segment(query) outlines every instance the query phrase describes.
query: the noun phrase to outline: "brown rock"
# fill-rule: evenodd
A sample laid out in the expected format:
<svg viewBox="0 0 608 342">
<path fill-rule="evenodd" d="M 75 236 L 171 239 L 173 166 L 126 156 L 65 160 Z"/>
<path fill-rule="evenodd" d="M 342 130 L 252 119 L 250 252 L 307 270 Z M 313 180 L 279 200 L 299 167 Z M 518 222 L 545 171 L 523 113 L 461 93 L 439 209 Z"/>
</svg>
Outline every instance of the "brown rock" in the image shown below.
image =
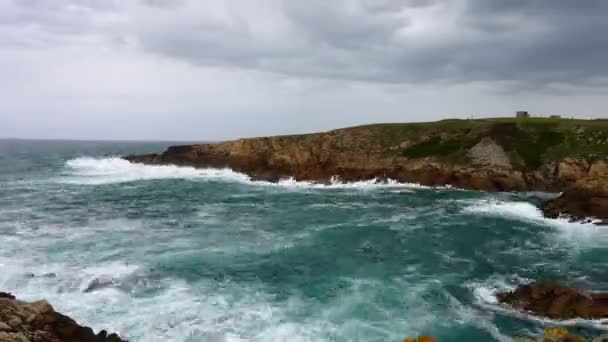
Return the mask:
<svg viewBox="0 0 608 342">
<path fill-rule="evenodd" d="M 576 289 L 564 287 L 557 284 L 545 282 L 520 285 L 515 291 L 499 293 L 497 295 L 499 302 L 510 305 L 515 308 L 538 316 L 556 319 L 563 319 L 582 318 L 586 319 L 597 318 L 604 318 L 608 317 L 608 295 L 604 294 L 589 295 Z"/>
<path fill-rule="evenodd" d="M 0 342 L 10 342 L 14 341 L 37 342 L 124 342 L 117 334 L 108 334 L 105 330 L 96 335 L 91 328 L 81 326 L 69 317 L 56 312 L 48 302 L 44 301 L 39 301 L 31 303 L 22 302 L 17 300 L 12 296 L 5 295 L 0 300 Z"/>
<path fill-rule="evenodd" d="M 5 323 L 0 321 L 0 331 L 10 331 L 14 329 L 9 325 Z"/>
<path fill-rule="evenodd" d="M 543 210 L 546 216 L 554 218 L 562 216 L 567 216 L 577 220 L 584 220 L 589 217 L 604 220 L 608 220 L 608 174 L 601 177 L 586 177 L 579 180 L 569 188 L 558 198 L 545 204 Z"/>
<path fill-rule="evenodd" d="M 603 160 L 601 160 L 592 164 L 590 168 L 587 176 L 590 177 L 603 177 L 607 175 L 608 175 L 608 162 Z"/>
<path fill-rule="evenodd" d="M 336 177 L 345 182 L 374 179 L 385 180 L 389 178 L 398 181 L 433 186 L 451 185 L 464 189 L 494 191 L 542 191 L 563 192 L 563 196 L 546 205 L 544 211 L 547 217 L 558 217 L 563 214 L 578 220 L 591 216 L 608 221 L 608 190 L 601 190 L 604 185 L 608 186 L 608 162 L 593 156 L 581 157 L 577 155 L 544 163 L 534 169 L 529 169 L 513 146 L 517 137 L 535 140 L 530 136 L 491 135 L 501 131 L 488 131 L 474 136 L 454 130 L 448 130 L 384 138 L 382 127 L 360 127 L 314 134 L 242 139 L 212 144 L 173 146 L 159 154 L 130 155 L 123 158 L 132 162 L 158 165 L 169 164 L 202 168 L 229 168 L 249 175 L 252 179 L 275 182 L 285 178 L 329 184 Z M 446 156 L 439 152 L 415 157 L 405 152 L 421 144 L 427 144 L 435 140 L 441 145 L 455 144 L 458 150 Z"/>
<path fill-rule="evenodd" d="M 402 341 L 405 342 L 434 342 L 437 340 L 433 337 L 431 336 L 421 336 L 419 337 L 410 338 L 406 338 Z"/>
<path fill-rule="evenodd" d="M 586 177 L 588 172 L 589 168 L 587 161 L 568 158 L 558 164 L 557 171 L 557 177 L 558 181 L 562 184 L 569 184 L 573 183 L 582 178 Z"/>
<path fill-rule="evenodd" d="M 44 314 L 48 312 L 54 312 L 53 308 L 47 301 L 44 300 L 35 302 L 29 304 L 29 307 L 33 308 L 35 310 L 40 314 Z"/>
</svg>

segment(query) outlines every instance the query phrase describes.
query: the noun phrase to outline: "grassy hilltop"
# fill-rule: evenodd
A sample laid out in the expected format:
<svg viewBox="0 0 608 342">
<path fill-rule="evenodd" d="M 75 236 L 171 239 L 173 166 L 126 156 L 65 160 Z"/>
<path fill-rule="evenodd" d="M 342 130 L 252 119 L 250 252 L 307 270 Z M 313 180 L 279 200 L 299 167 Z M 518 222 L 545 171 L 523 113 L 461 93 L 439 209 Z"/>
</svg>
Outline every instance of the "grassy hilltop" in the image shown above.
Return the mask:
<svg viewBox="0 0 608 342">
<path fill-rule="evenodd" d="M 426 123 L 409 123 L 377 124 L 334 130 L 332 134 L 349 136 L 358 135 L 368 137 L 370 145 L 385 147 L 384 154 L 413 158 L 436 157 L 455 162 L 466 162 L 466 151 L 485 137 L 489 137 L 496 141 L 522 169 L 535 169 L 544 163 L 569 157 L 582 158 L 593 158 L 608 155 L 608 120 L 586 120 L 551 118 L 492 118 L 471 120 L 452 119 Z M 417 142 L 412 144 L 403 144 L 407 141 Z"/>
</svg>

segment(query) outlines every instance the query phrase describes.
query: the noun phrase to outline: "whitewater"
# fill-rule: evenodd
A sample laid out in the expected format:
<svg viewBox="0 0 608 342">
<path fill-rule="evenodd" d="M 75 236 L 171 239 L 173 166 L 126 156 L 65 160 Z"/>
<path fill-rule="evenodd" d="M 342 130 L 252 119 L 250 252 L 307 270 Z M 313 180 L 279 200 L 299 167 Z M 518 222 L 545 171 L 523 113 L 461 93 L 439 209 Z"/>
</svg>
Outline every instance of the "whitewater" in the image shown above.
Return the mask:
<svg viewBox="0 0 608 342">
<path fill-rule="evenodd" d="M 0 142 L 0 291 L 9 291 L 26 300 L 47 299 L 56 309 L 97 330 L 115 331 L 131 341 L 401 341 L 405 336 L 434 335 L 441 341 L 512 341 L 515 336 L 538 333 L 555 322 L 533 318 L 498 305 L 493 293 L 533 280 L 555 280 L 586 289 L 608 291 L 608 275 L 605 262 L 608 252 L 608 231 L 605 227 L 546 219 L 524 194 L 476 192 L 372 180 L 343 184 L 338 179 L 327 185 L 285 180 L 275 183 L 252 181 L 248 176 L 226 169 L 197 169 L 185 167 L 136 165 L 120 159 L 119 155 L 161 151 L 169 143 L 5 141 Z M 566 323 L 590 336 L 608 328 L 604 321 L 574 321 Z"/>
</svg>

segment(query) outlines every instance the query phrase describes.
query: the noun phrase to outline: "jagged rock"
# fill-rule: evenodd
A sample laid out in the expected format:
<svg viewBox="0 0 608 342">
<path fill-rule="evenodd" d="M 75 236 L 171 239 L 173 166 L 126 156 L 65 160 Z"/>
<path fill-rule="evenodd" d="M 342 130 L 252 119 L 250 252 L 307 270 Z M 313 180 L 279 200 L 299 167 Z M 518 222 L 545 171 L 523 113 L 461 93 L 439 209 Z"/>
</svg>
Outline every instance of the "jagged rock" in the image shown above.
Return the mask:
<svg viewBox="0 0 608 342">
<path fill-rule="evenodd" d="M 608 172 L 599 176 L 587 177 L 579 180 L 573 185 L 563 192 L 560 197 L 547 203 L 543 208 L 545 215 L 552 218 L 556 218 L 562 216 L 570 217 L 576 220 L 584 220 L 590 217 L 608 221 Z"/>
<path fill-rule="evenodd" d="M 329 183 L 336 175 L 344 182 L 374 179 L 416 183 L 429 186 L 451 185 L 463 189 L 494 191 L 541 191 L 564 192 L 564 200 L 557 199 L 543 209 L 547 216 L 554 217 L 565 214 L 577 219 L 590 216 L 608 220 L 608 192 L 598 195 L 592 187 L 585 192 L 578 192 L 582 181 L 591 187 L 593 179 L 606 181 L 608 165 L 603 156 L 583 155 L 581 150 L 557 160 L 552 154 L 541 155 L 535 151 L 545 151 L 563 141 L 563 131 L 546 127 L 545 135 L 538 135 L 536 129 L 532 132 L 520 130 L 515 123 L 481 121 L 472 123 L 468 129 L 461 129 L 462 125 L 450 126 L 440 122 L 423 125 L 376 125 L 351 128 L 313 134 L 243 139 L 211 144 L 173 146 L 159 154 L 130 155 L 123 158 L 132 162 L 159 165 L 170 164 L 203 168 L 229 168 L 246 174 L 255 180 L 278 181 L 285 178 L 322 183 Z M 573 134 L 576 128 L 568 126 Z M 436 125 L 442 129 L 431 128 Z M 545 137 L 545 142 L 539 136 Z"/>
<path fill-rule="evenodd" d="M 586 293 L 573 288 L 564 287 L 554 283 L 546 282 L 539 282 L 519 286 L 518 288 L 511 292 L 498 293 L 497 298 L 500 303 L 507 304 L 515 308 L 532 314 L 538 316 L 561 320 L 577 318 L 589 319 L 602 318 L 608 317 L 608 294 L 600 294 Z"/>
<path fill-rule="evenodd" d="M 582 178 L 586 177 L 589 169 L 588 161 L 577 159 L 567 158 L 559 163 L 557 167 L 557 178 L 560 182 L 565 184 L 572 183 Z"/>
<path fill-rule="evenodd" d="M 492 139 L 488 137 L 486 137 L 470 149 L 467 154 L 474 164 L 485 165 L 493 165 L 510 169 L 512 166 L 508 156 L 503 148 Z"/>
<path fill-rule="evenodd" d="M 603 160 L 599 160 L 591 165 L 590 169 L 589 167 L 588 177 L 602 177 L 608 175 L 608 162 Z"/>
<path fill-rule="evenodd" d="M 30 303 L 17 300 L 14 296 L 6 293 L 0 293 L 0 342 L 125 342 L 117 334 L 109 334 L 104 330 L 96 335 L 91 328 L 87 327 L 81 326 L 72 319 L 55 311 L 49 303 L 43 300 Z"/>
</svg>

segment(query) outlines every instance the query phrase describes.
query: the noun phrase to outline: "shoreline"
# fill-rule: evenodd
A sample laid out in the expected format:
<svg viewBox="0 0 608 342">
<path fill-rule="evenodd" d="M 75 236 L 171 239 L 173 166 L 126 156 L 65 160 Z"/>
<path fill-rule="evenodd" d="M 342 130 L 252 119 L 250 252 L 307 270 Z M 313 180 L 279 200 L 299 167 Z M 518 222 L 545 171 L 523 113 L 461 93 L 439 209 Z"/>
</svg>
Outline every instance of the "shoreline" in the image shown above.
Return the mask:
<svg viewBox="0 0 608 342">
<path fill-rule="evenodd" d="M 0 341 L 7 342 L 85 342 L 127 342 L 116 334 L 102 330 L 95 334 L 92 328 L 80 325 L 73 319 L 56 311 L 45 299 L 33 302 L 27 302 L 19 300 L 10 293 L 0 292 Z"/>
<path fill-rule="evenodd" d="M 343 182 L 367 181 L 373 179 L 384 181 L 391 179 L 399 182 L 419 184 L 425 186 L 452 186 L 456 188 L 502 192 L 527 191 L 562 192 L 562 196 L 544 205 L 542 209 L 547 217 L 566 217 L 584 222 L 589 217 L 608 221 L 608 123 L 587 121 L 524 119 L 503 118 L 478 120 L 448 120 L 429 123 L 367 125 L 311 134 L 250 138 L 207 144 L 171 146 L 161 153 L 123 156 L 129 162 L 156 165 L 172 165 L 199 168 L 227 168 L 247 175 L 253 180 L 273 182 L 288 178 L 300 181 L 327 184 L 337 177 Z"/>
</svg>

